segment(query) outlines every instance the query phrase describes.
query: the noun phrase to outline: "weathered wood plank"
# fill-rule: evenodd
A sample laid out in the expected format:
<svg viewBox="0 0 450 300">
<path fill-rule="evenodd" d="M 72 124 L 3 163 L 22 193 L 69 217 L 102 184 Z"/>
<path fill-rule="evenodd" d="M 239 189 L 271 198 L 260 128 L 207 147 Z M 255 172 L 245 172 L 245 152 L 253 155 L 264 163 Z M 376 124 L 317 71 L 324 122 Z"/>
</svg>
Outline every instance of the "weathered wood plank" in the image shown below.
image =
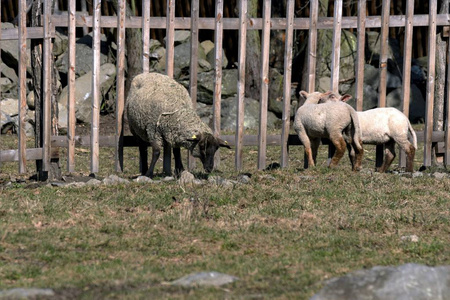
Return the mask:
<svg viewBox="0 0 450 300">
<path fill-rule="evenodd" d="M 43 149 L 42 170 L 48 172 L 50 169 L 50 157 L 51 145 L 50 140 L 52 133 L 52 118 L 51 111 L 52 89 L 52 70 L 53 62 L 51 34 L 52 27 L 51 20 L 51 1 L 46 0 L 43 2 L 44 6 L 43 22 L 44 30 L 43 55 L 42 61 L 43 60 L 43 114 Z"/>
<path fill-rule="evenodd" d="M 25 121 L 27 107 L 26 100 L 26 67 L 20 67 L 18 71 L 19 82 L 18 86 L 19 108 L 19 121 L 18 138 L 19 142 L 18 146 L 19 152 L 19 173 L 24 173 L 27 171 L 26 164 L 27 157 L 26 156 L 26 138 L 25 127 L 26 119 Z M 26 39 L 27 35 L 26 18 L 26 9 L 25 11 L 26 4 L 26 0 L 19 0 L 19 34 L 18 38 L 19 64 L 21 66 L 27 66 L 27 48 Z"/>
<path fill-rule="evenodd" d="M 402 110 L 405 115 L 409 116 L 410 97 L 411 81 L 411 67 L 412 51 L 413 29 L 412 22 L 414 14 L 414 0 L 408 0 L 406 4 L 405 32 L 403 55 L 403 66 L 402 103 Z M 404 151 L 400 150 L 399 155 L 400 167 L 406 167 L 406 155 Z"/>
<path fill-rule="evenodd" d="M 223 46 L 223 0 L 216 0 L 215 10 L 216 20 L 216 24 L 214 38 L 214 53 L 215 61 L 214 66 L 215 70 L 215 74 L 213 98 L 213 132 L 216 136 L 220 135 L 221 109 L 222 78 L 222 60 L 223 56 L 222 52 Z"/>
<path fill-rule="evenodd" d="M 316 66 L 317 50 L 317 31 L 318 13 L 319 5 L 318 0 L 311 0 L 310 3 L 310 10 L 309 27 L 310 25 L 308 40 L 308 59 L 307 66 L 308 82 L 307 86 L 308 90 L 308 94 L 315 91 Z"/>
<path fill-rule="evenodd" d="M 331 89 L 334 93 L 339 93 L 339 81 L 340 59 L 341 37 L 341 30 L 342 8 L 343 0 L 336 0 L 334 4 L 334 17 L 332 51 L 332 60 L 331 81 L 330 85 Z"/>
<path fill-rule="evenodd" d="M 125 56 L 126 48 L 125 44 L 126 24 L 126 0 L 119 0 L 118 11 L 117 16 L 118 20 L 117 37 L 117 50 L 116 93 L 116 108 L 115 115 L 116 113 L 115 144 L 115 172 L 123 172 L 123 118 L 125 99 Z"/>
<path fill-rule="evenodd" d="M 148 73 L 149 71 L 150 55 L 150 17 L 151 5 L 151 1 L 142 1 L 142 21 L 141 25 L 142 29 L 142 38 L 143 52 L 142 67 L 143 73 Z M 125 27 L 129 24 L 126 24 L 125 26 Z"/>
<path fill-rule="evenodd" d="M 199 13 L 199 6 L 200 8 L 199 0 L 192 0 L 191 9 L 191 51 L 190 56 L 189 87 L 189 91 L 193 106 L 195 109 L 197 106 L 197 91 L 198 87 L 197 83 L 198 79 L 198 57 L 199 35 L 198 27 Z M 196 162 L 194 158 L 190 152 L 188 155 L 188 166 L 189 170 L 193 170 L 196 166 Z"/>
<path fill-rule="evenodd" d="M 237 117 L 236 121 L 235 150 L 235 166 L 236 170 L 241 170 L 243 166 L 243 146 L 244 124 L 245 86 L 245 69 L 246 54 L 247 20 L 247 16 L 248 4 L 247 0 L 241 0 L 239 10 L 239 17 L 240 23 L 239 30 L 238 53 L 238 78 L 237 89 L 238 93 L 237 102 Z"/>
<path fill-rule="evenodd" d="M 68 75 L 68 119 L 67 140 L 68 144 L 67 159 L 67 169 L 70 173 L 75 171 L 75 139 L 74 141 L 75 133 L 76 122 L 75 107 L 75 83 L 76 53 L 75 49 L 76 41 L 76 26 L 75 22 L 76 14 L 76 5 L 75 1 L 69 1 L 69 8 L 68 21 L 69 25 L 68 34 L 68 58 L 69 62 Z"/>
<path fill-rule="evenodd" d="M 283 169 L 288 166 L 289 159 L 288 156 L 288 141 L 290 126 L 291 90 L 292 59 L 293 55 L 293 24 L 295 4 L 295 0 L 288 0 L 287 4 L 286 13 L 287 22 L 286 29 L 285 51 L 284 62 L 283 94 L 282 128 L 281 139 L 281 153 L 280 164 Z"/>
<path fill-rule="evenodd" d="M 0 150 L 0 162 L 18 162 L 20 158 L 19 157 L 19 150 L 18 150 L 12 149 L 14 150 Z M 26 149 L 26 157 L 28 161 L 41 160 L 43 157 L 43 153 L 42 155 L 43 149 L 41 148 L 30 148 Z M 57 148 L 53 148 L 55 149 L 51 149 L 50 157 L 53 158 L 58 158 L 59 152 Z"/>
<path fill-rule="evenodd" d="M 334 17 L 320 17 L 317 21 L 317 29 L 333 29 Z M 215 30 L 215 18 L 199 18 L 199 29 Z M 389 16 L 389 21 L 390 27 L 405 27 L 405 15 Z M 224 30 L 235 30 L 239 29 L 239 18 L 227 18 L 223 20 Z M 309 18 L 294 18 L 294 30 L 305 30 L 309 28 L 310 22 Z M 191 18 L 175 18 L 174 23 L 174 29 L 190 29 Z M 117 18 L 110 16 L 103 16 L 101 23 L 101 28 L 117 28 Z M 358 23 L 357 17 L 344 17 L 342 20 L 342 29 L 358 28 Z M 366 28 L 381 28 L 381 16 L 367 16 L 366 21 Z M 167 22 L 165 17 L 152 17 L 150 24 L 151 28 L 164 29 Z M 429 20 L 429 15 L 415 15 L 413 19 L 413 26 L 428 26 Z M 76 21 L 77 27 L 84 27 L 82 26 L 92 27 L 92 16 L 77 16 Z M 54 25 L 58 27 L 67 27 L 67 17 L 64 13 L 60 15 L 52 15 Z M 251 18 L 247 28 L 250 30 L 261 30 L 263 26 L 263 18 Z M 286 26 L 286 20 L 283 18 L 271 18 L 272 30 L 283 30 Z M 142 24 L 141 17 L 131 17 L 127 23 L 127 28 L 141 28 Z M 450 25 L 450 21 L 447 14 L 439 14 L 436 18 L 436 25 L 441 26 L 446 26 Z M 32 37 L 34 38 L 43 38 L 43 30 L 36 30 L 36 33 L 42 32 L 40 34 Z M 12 35 L 8 34 L 4 37 L 8 39 L 13 39 Z M 15 30 L 7 29 L 13 32 Z"/>
<path fill-rule="evenodd" d="M 100 38 L 101 30 L 100 26 L 101 12 L 101 0 L 93 0 L 94 7 L 93 42 L 93 57 L 92 80 L 92 111 L 91 134 L 91 161 L 90 172 L 96 174 L 99 170 L 99 136 L 100 102 Z"/>
<path fill-rule="evenodd" d="M 261 73 L 260 77 L 261 81 L 260 115 L 259 122 L 259 134 L 258 157 L 258 163 L 257 167 L 260 171 L 266 167 L 267 125 L 268 96 L 269 86 L 269 68 L 270 34 L 271 22 L 270 24 L 271 8 L 271 0 L 264 0 L 263 7 L 263 16 L 264 24 L 262 34 Z"/>
<path fill-rule="evenodd" d="M 366 0 L 359 0 L 358 3 L 358 10 L 357 47 L 356 75 L 356 89 L 355 93 L 356 101 L 356 110 L 361 111 L 363 110 L 363 102 L 364 80 L 365 52 L 365 44 L 366 22 Z"/>
<path fill-rule="evenodd" d="M 424 155 L 423 162 L 425 167 L 431 166 L 432 160 L 431 162 L 433 122 L 434 91 L 435 85 L 435 72 L 436 50 L 436 21 L 437 5 L 437 1 L 429 1 L 429 19 L 428 38 L 429 36 L 428 45 L 428 71 L 427 86 L 426 95 L 425 130 L 424 128 L 425 136 Z"/>
<path fill-rule="evenodd" d="M 390 0 L 383 0 L 382 5 L 382 19 L 380 39 L 381 49 L 380 60 L 379 64 L 380 76 L 379 92 L 378 107 L 386 107 L 386 97 L 387 75 L 387 63 L 389 47 L 388 41 L 389 29 L 389 18 L 390 4 Z"/>
</svg>

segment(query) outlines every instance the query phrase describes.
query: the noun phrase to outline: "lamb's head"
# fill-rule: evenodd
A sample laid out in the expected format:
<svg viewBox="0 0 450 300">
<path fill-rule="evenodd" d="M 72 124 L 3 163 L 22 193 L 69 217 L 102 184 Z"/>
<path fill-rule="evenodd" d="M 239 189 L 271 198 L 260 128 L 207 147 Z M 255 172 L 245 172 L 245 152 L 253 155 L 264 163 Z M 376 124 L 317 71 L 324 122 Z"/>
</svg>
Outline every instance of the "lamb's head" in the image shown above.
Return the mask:
<svg viewBox="0 0 450 300">
<path fill-rule="evenodd" d="M 321 100 L 326 98 L 326 97 L 329 92 L 326 93 L 316 92 L 309 93 L 305 91 L 300 91 L 299 93 L 300 97 L 299 98 L 304 101 L 303 102 L 300 106 L 304 104 L 313 104 L 324 103 L 319 101 L 321 101 Z"/>
<path fill-rule="evenodd" d="M 341 96 L 340 94 L 332 92 L 333 91 L 329 91 L 325 93 L 324 93 L 321 95 L 319 100 L 318 103 L 335 102 L 340 102 L 338 101 L 346 102 L 352 98 L 352 96 L 348 94 L 346 94 Z"/>
<path fill-rule="evenodd" d="M 189 149 L 192 151 L 192 155 L 200 159 L 206 172 L 209 173 L 213 170 L 214 166 L 214 158 L 215 154 L 219 147 L 223 147 L 231 149 L 227 142 L 217 137 L 210 133 L 201 133 L 192 136 L 189 141 L 193 142 L 193 146 Z"/>
</svg>

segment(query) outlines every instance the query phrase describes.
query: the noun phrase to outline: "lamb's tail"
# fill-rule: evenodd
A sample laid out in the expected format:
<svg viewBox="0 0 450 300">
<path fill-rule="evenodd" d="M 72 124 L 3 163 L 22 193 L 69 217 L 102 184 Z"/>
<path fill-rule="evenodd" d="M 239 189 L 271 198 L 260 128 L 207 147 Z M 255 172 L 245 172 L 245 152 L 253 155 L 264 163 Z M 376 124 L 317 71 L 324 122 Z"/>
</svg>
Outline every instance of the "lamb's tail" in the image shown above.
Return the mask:
<svg viewBox="0 0 450 300">
<path fill-rule="evenodd" d="M 350 109 L 351 121 L 352 121 L 354 130 L 353 135 L 353 139 L 355 144 L 358 148 L 362 148 L 361 141 L 362 143 L 361 135 L 362 137 L 358 116 L 355 110 L 354 109 Z"/>
<path fill-rule="evenodd" d="M 412 143 L 415 149 L 417 149 L 417 138 L 416 134 L 409 121 L 408 122 L 408 129 L 410 136 L 411 141 L 412 139 Z"/>
</svg>

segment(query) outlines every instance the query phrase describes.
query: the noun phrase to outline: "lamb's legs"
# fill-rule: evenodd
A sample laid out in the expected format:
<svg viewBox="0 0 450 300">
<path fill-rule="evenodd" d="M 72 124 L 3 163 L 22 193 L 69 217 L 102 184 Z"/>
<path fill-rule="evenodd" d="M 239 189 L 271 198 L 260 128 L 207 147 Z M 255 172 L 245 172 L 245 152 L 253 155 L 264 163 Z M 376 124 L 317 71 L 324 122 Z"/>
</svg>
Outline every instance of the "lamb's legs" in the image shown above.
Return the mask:
<svg viewBox="0 0 450 300">
<path fill-rule="evenodd" d="M 159 159 L 160 153 L 161 152 L 160 148 L 155 148 L 153 147 L 152 159 L 150 164 L 150 168 L 148 170 L 146 174 L 146 176 L 152 178 L 154 175 L 154 168 L 158 159 Z"/>
<path fill-rule="evenodd" d="M 406 155 L 406 167 L 405 171 L 408 172 L 413 172 L 414 170 L 414 164 L 415 150 L 416 150 L 412 144 L 408 141 L 402 143 L 397 141 L 397 142 Z"/>
<path fill-rule="evenodd" d="M 173 151 L 175 163 L 175 176 L 177 177 L 182 173 L 184 169 L 183 167 L 181 155 L 181 151 L 180 148 L 173 148 Z"/>
<path fill-rule="evenodd" d="M 330 162 L 329 167 L 331 168 L 336 166 L 345 153 L 346 147 L 346 143 L 343 137 L 341 136 L 333 136 L 335 137 L 330 137 L 331 142 L 333 143 L 336 148 L 336 151 Z"/>
<path fill-rule="evenodd" d="M 317 159 L 318 150 L 320 143 L 320 139 L 318 138 L 314 138 L 316 139 L 311 139 L 311 140 L 312 157 L 315 165 L 317 162 L 316 157 Z"/>
<path fill-rule="evenodd" d="M 359 143 L 360 147 L 357 146 L 355 142 L 356 141 L 352 141 L 352 149 L 351 151 L 353 156 L 352 169 L 354 171 L 360 171 L 362 167 L 362 160 L 364 152 L 364 150 L 362 146 L 362 142 L 360 139 Z"/>
<path fill-rule="evenodd" d="M 385 154 L 384 161 L 381 167 L 379 168 L 379 172 L 383 173 L 386 172 L 392 163 L 396 156 L 395 149 L 395 142 L 393 141 L 391 141 L 385 144 Z"/>
</svg>

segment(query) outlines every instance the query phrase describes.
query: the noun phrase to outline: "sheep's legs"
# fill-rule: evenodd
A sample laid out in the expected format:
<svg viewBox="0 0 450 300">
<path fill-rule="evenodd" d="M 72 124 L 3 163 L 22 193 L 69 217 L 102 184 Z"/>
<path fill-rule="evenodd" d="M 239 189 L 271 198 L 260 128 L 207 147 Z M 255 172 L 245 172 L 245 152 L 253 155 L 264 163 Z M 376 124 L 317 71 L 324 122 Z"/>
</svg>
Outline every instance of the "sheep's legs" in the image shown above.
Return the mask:
<svg viewBox="0 0 450 300">
<path fill-rule="evenodd" d="M 159 159 L 160 153 L 161 152 L 159 148 L 153 148 L 152 159 L 150 164 L 150 168 L 148 170 L 146 174 L 146 176 L 152 178 L 154 175 L 154 168 L 158 159 Z"/>
<path fill-rule="evenodd" d="M 393 141 L 391 141 L 385 144 L 385 154 L 384 161 L 381 167 L 379 168 L 379 172 L 383 173 L 386 172 L 392 163 L 396 156 L 395 149 L 395 142 Z"/>
<path fill-rule="evenodd" d="M 141 175 L 146 175 L 146 174 L 148 170 L 148 144 L 141 139 L 139 138 L 138 137 L 139 156 L 139 167 Z"/>
<path fill-rule="evenodd" d="M 320 143 L 320 139 L 316 138 L 317 139 L 311 139 L 311 146 L 312 154 L 312 158 L 314 162 L 314 166 L 317 162 L 316 157 L 317 159 L 318 150 Z"/>
<path fill-rule="evenodd" d="M 181 152 L 180 148 L 173 148 L 173 151 L 175 163 L 175 176 L 178 177 L 183 171 L 184 170 L 181 157 Z"/>
<path fill-rule="evenodd" d="M 413 172 L 414 170 L 414 164 L 415 150 L 416 150 L 412 144 L 408 141 L 409 142 L 402 143 L 398 143 L 399 145 L 405 153 L 406 155 L 406 167 L 405 171 L 408 172 Z"/>
<path fill-rule="evenodd" d="M 356 141 L 352 141 L 352 147 L 350 155 L 354 157 L 352 158 L 351 156 L 352 164 L 352 170 L 355 171 L 360 171 L 362 167 L 362 160 L 364 152 L 364 150 L 362 146 L 360 147 L 357 146 L 355 142 Z M 360 145 L 362 145 L 362 141 L 360 139 L 359 144 Z"/>
<path fill-rule="evenodd" d="M 346 143 L 343 137 L 341 136 L 337 136 L 339 137 L 330 137 L 331 142 L 333 143 L 336 148 L 336 151 L 331 160 L 329 166 L 331 168 L 336 166 L 345 153 L 346 147 Z"/>
</svg>

